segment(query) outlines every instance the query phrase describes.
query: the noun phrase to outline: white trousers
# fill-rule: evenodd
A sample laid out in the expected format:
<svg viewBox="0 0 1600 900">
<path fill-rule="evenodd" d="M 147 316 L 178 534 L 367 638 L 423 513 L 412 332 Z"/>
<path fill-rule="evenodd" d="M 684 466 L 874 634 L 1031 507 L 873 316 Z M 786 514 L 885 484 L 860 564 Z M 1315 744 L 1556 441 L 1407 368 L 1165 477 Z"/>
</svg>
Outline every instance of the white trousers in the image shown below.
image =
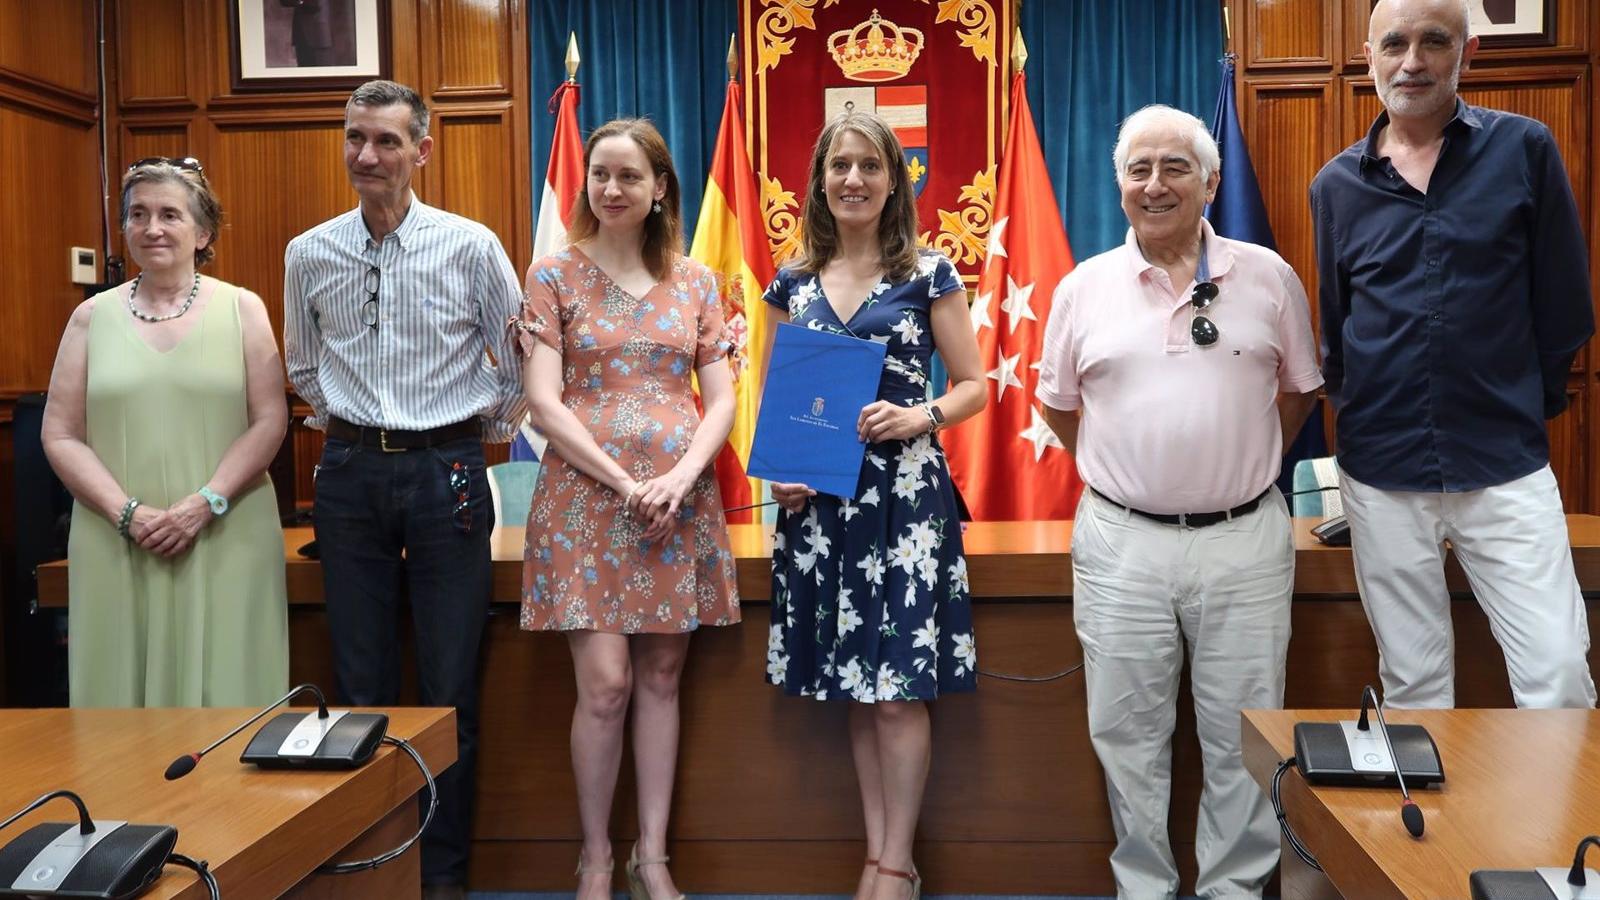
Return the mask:
<svg viewBox="0 0 1600 900">
<path fill-rule="evenodd" d="M 1254 513 L 1201 529 L 1164 525 L 1126 511 L 1086 491 L 1077 511 L 1072 540 L 1075 627 L 1084 653 L 1090 738 L 1105 773 L 1117 845 L 1110 859 L 1120 898 L 1175 897 L 1180 883 L 1168 836 L 1172 745 L 1180 673 L 1187 648 L 1204 775 L 1196 837 L 1200 897 L 1258 897 L 1279 858 L 1278 829 L 1267 799 L 1241 764 L 1241 708 L 1282 708 L 1294 564 L 1293 540 L 1285 501 L 1275 489 Z"/>
<path fill-rule="evenodd" d="M 1351 531 L 1358 588 L 1378 645 L 1385 702 L 1398 708 L 1450 708 L 1454 706 L 1454 635 L 1443 569 L 1445 539 L 1450 542 L 1506 659 L 1512 692 L 1518 708 L 1595 707 L 1596 693 L 1586 659 L 1590 644 L 1586 612 L 1574 571 L 1566 522 L 1555 477 L 1549 466 L 1505 484 L 1468 492 L 1417 492 L 1377 490 L 1341 472 L 1340 488 Z"/>
</svg>

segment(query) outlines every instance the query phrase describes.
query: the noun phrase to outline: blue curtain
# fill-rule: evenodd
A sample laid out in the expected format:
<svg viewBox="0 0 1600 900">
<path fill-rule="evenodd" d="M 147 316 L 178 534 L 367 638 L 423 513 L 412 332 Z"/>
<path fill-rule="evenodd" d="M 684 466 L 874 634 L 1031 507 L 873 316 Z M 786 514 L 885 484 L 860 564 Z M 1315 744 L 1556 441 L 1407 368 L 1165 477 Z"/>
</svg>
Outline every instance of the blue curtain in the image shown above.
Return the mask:
<svg viewBox="0 0 1600 900">
<path fill-rule="evenodd" d="M 732 1 L 685 3 L 680 0 L 539 0 L 529 4 L 533 197 L 535 222 L 554 131 L 554 117 L 546 112 L 545 101 L 565 77 L 564 61 L 569 33 L 576 32 L 582 61 L 577 76 L 581 89 L 578 117 L 582 137 L 607 120 L 621 116 L 648 116 L 665 136 L 682 184 L 682 212 L 686 230 L 691 232 L 699 215 L 704 182 L 709 169 L 724 102 L 727 78 L 726 59 L 729 38 L 737 28 L 738 4 Z"/>
<path fill-rule="evenodd" d="M 1028 50 L 1028 96 L 1074 257 L 1080 261 L 1122 243 L 1127 228 L 1115 183 L 1111 155 L 1120 121 L 1144 105 L 1160 102 L 1188 111 L 1209 122 L 1216 105 L 1220 82 L 1217 62 L 1224 49 L 1219 0 L 1119 0 L 1115 2 L 1023 0 L 1020 24 Z"/>
<path fill-rule="evenodd" d="M 1081 260 L 1119 244 L 1126 229 L 1109 158 L 1120 120 L 1143 105 L 1161 101 L 1210 120 L 1220 87 L 1217 60 L 1224 50 L 1219 0 L 1119 0 L 1115 2 L 1024 0 L 1020 23 L 1029 51 L 1029 99 L 1075 257 Z M 724 99 L 728 38 L 738 27 L 737 0 L 543 0 L 530 4 L 533 204 L 537 205 L 547 164 L 554 123 L 543 102 L 565 76 L 563 61 L 568 33 L 577 32 L 581 57 L 579 123 L 583 133 L 618 115 L 648 115 L 665 135 L 683 183 L 683 215 L 687 230 L 696 222 Z"/>
</svg>

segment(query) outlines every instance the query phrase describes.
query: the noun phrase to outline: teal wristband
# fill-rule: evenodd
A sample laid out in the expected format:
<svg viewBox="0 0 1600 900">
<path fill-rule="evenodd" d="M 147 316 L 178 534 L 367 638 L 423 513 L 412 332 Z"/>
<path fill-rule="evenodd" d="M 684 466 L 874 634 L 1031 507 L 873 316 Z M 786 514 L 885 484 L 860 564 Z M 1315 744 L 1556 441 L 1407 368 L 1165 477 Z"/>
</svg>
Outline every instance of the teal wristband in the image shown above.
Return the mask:
<svg viewBox="0 0 1600 900">
<path fill-rule="evenodd" d="M 229 500 L 214 491 L 207 486 L 203 486 L 197 490 L 197 494 L 207 501 L 214 515 L 221 517 L 229 510 Z"/>
</svg>

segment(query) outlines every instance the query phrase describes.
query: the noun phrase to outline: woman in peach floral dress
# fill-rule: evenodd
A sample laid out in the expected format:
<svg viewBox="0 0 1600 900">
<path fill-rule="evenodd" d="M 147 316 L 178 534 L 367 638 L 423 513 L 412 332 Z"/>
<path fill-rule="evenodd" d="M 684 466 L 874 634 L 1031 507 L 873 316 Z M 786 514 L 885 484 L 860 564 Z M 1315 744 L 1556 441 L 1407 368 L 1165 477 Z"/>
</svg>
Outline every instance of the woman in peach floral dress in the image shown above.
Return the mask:
<svg viewBox="0 0 1600 900">
<path fill-rule="evenodd" d="M 550 441 L 527 524 L 521 622 L 523 629 L 565 631 L 572 651 L 579 697 L 572 726 L 573 764 L 584 836 L 579 865 L 579 898 L 609 897 L 613 865 L 608 826 L 628 708 L 632 704 L 640 834 L 626 869 L 635 899 L 679 897 L 666 865 L 666 831 L 677 752 L 678 684 L 691 633 L 700 626 L 739 622 L 734 562 L 711 464 L 731 431 L 734 398 L 714 275 L 683 255 L 678 184 L 665 143 L 648 121 L 626 118 L 606 124 L 591 134 L 585 149 L 586 187 L 575 202 L 570 247 L 534 263 L 526 278 L 527 300 L 517 328 L 531 416 Z M 691 374 L 698 378 L 705 415 L 696 414 Z"/>
</svg>

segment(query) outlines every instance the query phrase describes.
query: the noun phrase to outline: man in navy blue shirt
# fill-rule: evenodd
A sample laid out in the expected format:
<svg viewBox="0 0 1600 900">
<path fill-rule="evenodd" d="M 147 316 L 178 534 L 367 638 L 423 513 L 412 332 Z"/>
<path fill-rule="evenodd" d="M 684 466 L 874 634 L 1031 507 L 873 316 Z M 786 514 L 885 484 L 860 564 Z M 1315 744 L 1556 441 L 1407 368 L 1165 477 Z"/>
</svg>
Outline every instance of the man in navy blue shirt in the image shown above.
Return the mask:
<svg viewBox="0 0 1600 900">
<path fill-rule="evenodd" d="M 1464 0 L 1383 0 L 1373 9 L 1365 52 L 1385 111 L 1363 139 L 1330 161 L 1312 183 L 1326 387 L 1336 410 L 1341 493 L 1351 530 L 1360 595 L 1378 641 L 1386 701 L 1397 707 L 1453 707 L 1453 634 L 1443 572 L 1443 541 L 1450 541 L 1504 651 L 1515 701 L 1522 707 L 1594 707 L 1596 694 L 1586 661 L 1589 631 L 1573 567 L 1561 498 L 1551 469 L 1545 420 L 1563 411 L 1571 362 L 1594 330 L 1584 235 L 1570 184 L 1548 128 L 1528 118 L 1466 105 L 1456 96 L 1459 77 L 1477 49 Z"/>
</svg>

